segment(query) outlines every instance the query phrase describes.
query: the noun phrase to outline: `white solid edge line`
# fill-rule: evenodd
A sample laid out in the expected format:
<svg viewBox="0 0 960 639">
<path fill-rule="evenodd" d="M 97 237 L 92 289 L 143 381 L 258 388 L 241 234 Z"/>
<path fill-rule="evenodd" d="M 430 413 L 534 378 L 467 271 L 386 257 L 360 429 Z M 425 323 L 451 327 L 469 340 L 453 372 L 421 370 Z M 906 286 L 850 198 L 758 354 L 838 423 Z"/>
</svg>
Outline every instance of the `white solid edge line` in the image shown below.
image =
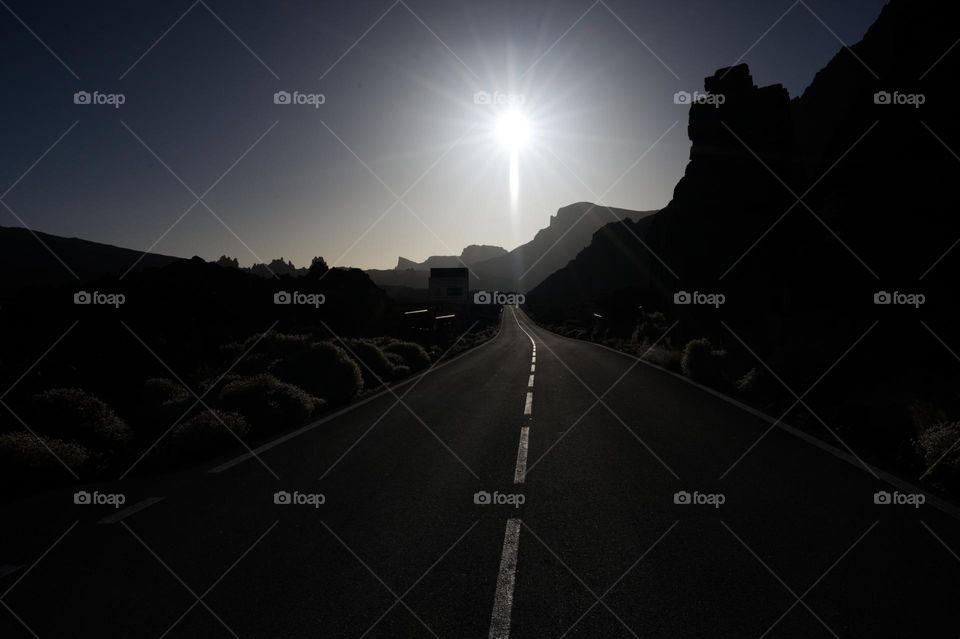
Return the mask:
<svg viewBox="0 0 960 639">
<path fill-rule="evenodd" d="M 502 320 L 497 333 L 490 339 L 452 358 L 438 364 L 415 376 L 392 385 L 385 385 L 383 390 L 345 407 L 320 419 L 263 444 L 252 450 L 244 453 L 212 468 L 206 472 L 211 473 L 219 473 L 229 469 L 262 453 L 356 409 L 395 390 L 413 382 L 429 373 L 440 369 L 482 348 L 495 341 L 501 335 L 503 322 Z"/>
<path fill-rule="evenodd" d="M 535 377 L 532 373 L 529 377 L 528 386 L 528 388 L 532 388 L 534 385 L 534 377 Z"/>
<path fill-rule="evenodd" d="M 509 639 L 516 572 L 520 529 L 521 523 L 520 519 L 507 519 L 504 541 L 490 626 L 489 639 Z"/>
<path fill-rule="evenodd" d="M 524 483 L 527 462 L 529 438 L 529 426 L 522 426 L 515 471 L 514 484 Z"/>
<path fill-rule="evenodd" d="M 532 413 L 532 409 L 533 393 L 531 392 L 527 392 L 525 403 L 524 411 L 524 415 L 529 415 Z"/>
<path fill-rule="evenodd" d="M 927 502 L 942 512 L 960 521 L 960 507 L 924 490 L 923 488 L 864 461 L 862 463 L 853 456 L 812 435 L 798 429 L 763 412 L 711 388 L 698 383 L 682 375 L 638 357 L 601 344 L 566 337 L 550 331 L 546 331 L 555 337 L 577 343 L 591 345 L 631 359 L 678 379 L 734 406 L 770 424 L 776 424 L 776 427 L 836 457 L 865 472 L 864 464 L 868 467 L 883 481 L 905 492 L 921 493 L 925 495 Z"/>
<path fill-rule="evenodd" d="M 100 519 L 97 523 L 103 525 L 116 523 L 165 499 L 165 497 L 149 497 L 131 506 L 121 510 L 109 516 Z"/>
</svg>

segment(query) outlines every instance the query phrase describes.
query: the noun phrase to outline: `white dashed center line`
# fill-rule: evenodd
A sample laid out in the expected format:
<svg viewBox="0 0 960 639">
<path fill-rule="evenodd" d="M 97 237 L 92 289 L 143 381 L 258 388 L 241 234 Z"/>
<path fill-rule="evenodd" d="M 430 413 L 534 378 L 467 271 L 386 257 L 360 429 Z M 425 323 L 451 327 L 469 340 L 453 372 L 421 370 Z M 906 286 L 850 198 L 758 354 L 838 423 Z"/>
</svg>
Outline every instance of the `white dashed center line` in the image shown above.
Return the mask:
<svg viewBox="0 0 960 639">
<path fill-rule="evenodd" d="M 505 535 L 497 582 L 497 586 L 491 620 L 489 639 L 508 639 L 510 635 L 511 616 L 516 576 L 517 561 L 520 527 L 521 523 L 520 519 L 507 519 Z"/>
<path fill-rule="evenodd" d="M 524 415 L 531 415 L 532 411 L 533 393 L 531 392 L 527 392 L 526 397 L 524 411 Z"/>
<path fill-rule="evenodd" d="M 525 479 L 526 466 L 527 462 L 529 435 L 529 426 L 524 426 L 521 430 L 520 440 L 516 464 L 514 483 L 517 484 L 524 483 Z"/>
<path fill-rule="evenodd" d="M 528 388 L 533 388 L 534 384 L 534 376 L 532 373 L 529 377 L 528 386 Z"/>
</svg>

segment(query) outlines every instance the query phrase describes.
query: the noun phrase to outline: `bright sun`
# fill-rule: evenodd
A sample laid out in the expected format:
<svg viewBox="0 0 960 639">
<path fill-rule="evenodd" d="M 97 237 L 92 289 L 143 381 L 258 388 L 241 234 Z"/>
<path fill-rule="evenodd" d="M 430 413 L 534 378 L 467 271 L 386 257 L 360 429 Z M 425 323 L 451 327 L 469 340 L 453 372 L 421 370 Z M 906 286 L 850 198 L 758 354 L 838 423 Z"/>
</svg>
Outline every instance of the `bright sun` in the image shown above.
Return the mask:
<svg viewBox="0 0 960 639">
<path fill-rule="evenodd" d="M 531 126 L 529 121 L 525 115 L 519 111 L 512 110 L 502 113 L 496 121 L 495 132 L 497 139 L 502 146 L 511 151 L 516 151 L 526 146 L 531 136 Z"/>
</svg>

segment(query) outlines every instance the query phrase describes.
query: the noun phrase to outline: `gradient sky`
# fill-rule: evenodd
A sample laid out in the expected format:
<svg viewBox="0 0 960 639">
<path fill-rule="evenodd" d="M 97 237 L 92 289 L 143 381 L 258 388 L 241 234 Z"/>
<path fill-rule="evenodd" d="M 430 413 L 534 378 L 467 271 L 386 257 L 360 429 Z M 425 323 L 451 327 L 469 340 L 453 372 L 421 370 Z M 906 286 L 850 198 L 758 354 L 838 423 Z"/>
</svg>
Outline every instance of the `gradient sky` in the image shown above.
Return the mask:
<svg viewBox="0 0 960 639">
<path fill-rule="evenodd" d="M 687 107 L 674 105 L 674 92 L 702 90 L 703 77 L 743 58 L 758 84 L 782 83 L 796 97 L 842 45 L 857 42 L 877 16 L 885 0 L 724 0 L 603 0 L 480 0 L 388 0 L 240 2 L 227 0 L 81 3 L 3 0 L 0 4 L 3 100 L 0 200 L 0 226 L 28 225 L 36 230 L 180 256 L 236 256 L 243 265 L 282 256 L 304 266 L 316 254 L 340 265 L 391 269 L 399 255 L 418 260 L 433 254 L 458 253 L 467 244 L 493 244 L 511 248 L 530 239 L 562 205 L 585 200 L 631 209 L 655 209 L 667 203 L 688 159 Z M 491 136 L 495 107 L 473 103 L 476 91 L 519 93 L 535 128 L 533 144 L 521 152 L 519 206 L 510 211 L 507 153 Z M 73 104 L 74 91 L 124 94 L 122 107 Z M 273 104 L 277 90 L 325 95 L 323 106 Z M 75 125 L 19 183 L 11 187 L 76 121 Z"/>
</svg>

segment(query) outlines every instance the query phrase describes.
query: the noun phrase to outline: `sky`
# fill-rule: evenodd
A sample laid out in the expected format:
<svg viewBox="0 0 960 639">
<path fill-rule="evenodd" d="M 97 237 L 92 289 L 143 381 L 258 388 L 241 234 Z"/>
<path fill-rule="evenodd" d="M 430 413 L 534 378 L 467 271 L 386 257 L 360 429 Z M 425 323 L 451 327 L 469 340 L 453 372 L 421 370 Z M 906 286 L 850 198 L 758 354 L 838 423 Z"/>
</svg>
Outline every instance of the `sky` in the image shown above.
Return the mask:
<svg viewBox="0 0 960 639">
<path fill-rule="evenodd" d="M 242 265 L 282 257 L 304 266 L 318 254 L 334 265 L 392 269 L 400 255 L 418 261 L 437 254 L 457 254 L 469 243 L 512 248 L 529 240 L 561 206 L 584 200 L 635 210 L 659 209 L 668 202 L 688 160 L 687 106 L 674 103 L 676 92 L 703 90 L 703 77 L 740 60 L 749 64 L 757 85 L 780 83 L 797 97 L 844 43 L 855 44 L 879 14 L 885 0 L 503 0 L 197 1 L 84 3 L 0 0 L 1 77 L 4 88 L 0 166 L 0 226 L 16 226 L 176 256 L 237 257 Z M 507 110 L 521 110 L 531 129 L 528 144 L 516 150 L 505 147 L 495 135 L 497 118 Z M 511 159 L 515 159 L 515 197 L 511 197 Z"/>
</svg>

